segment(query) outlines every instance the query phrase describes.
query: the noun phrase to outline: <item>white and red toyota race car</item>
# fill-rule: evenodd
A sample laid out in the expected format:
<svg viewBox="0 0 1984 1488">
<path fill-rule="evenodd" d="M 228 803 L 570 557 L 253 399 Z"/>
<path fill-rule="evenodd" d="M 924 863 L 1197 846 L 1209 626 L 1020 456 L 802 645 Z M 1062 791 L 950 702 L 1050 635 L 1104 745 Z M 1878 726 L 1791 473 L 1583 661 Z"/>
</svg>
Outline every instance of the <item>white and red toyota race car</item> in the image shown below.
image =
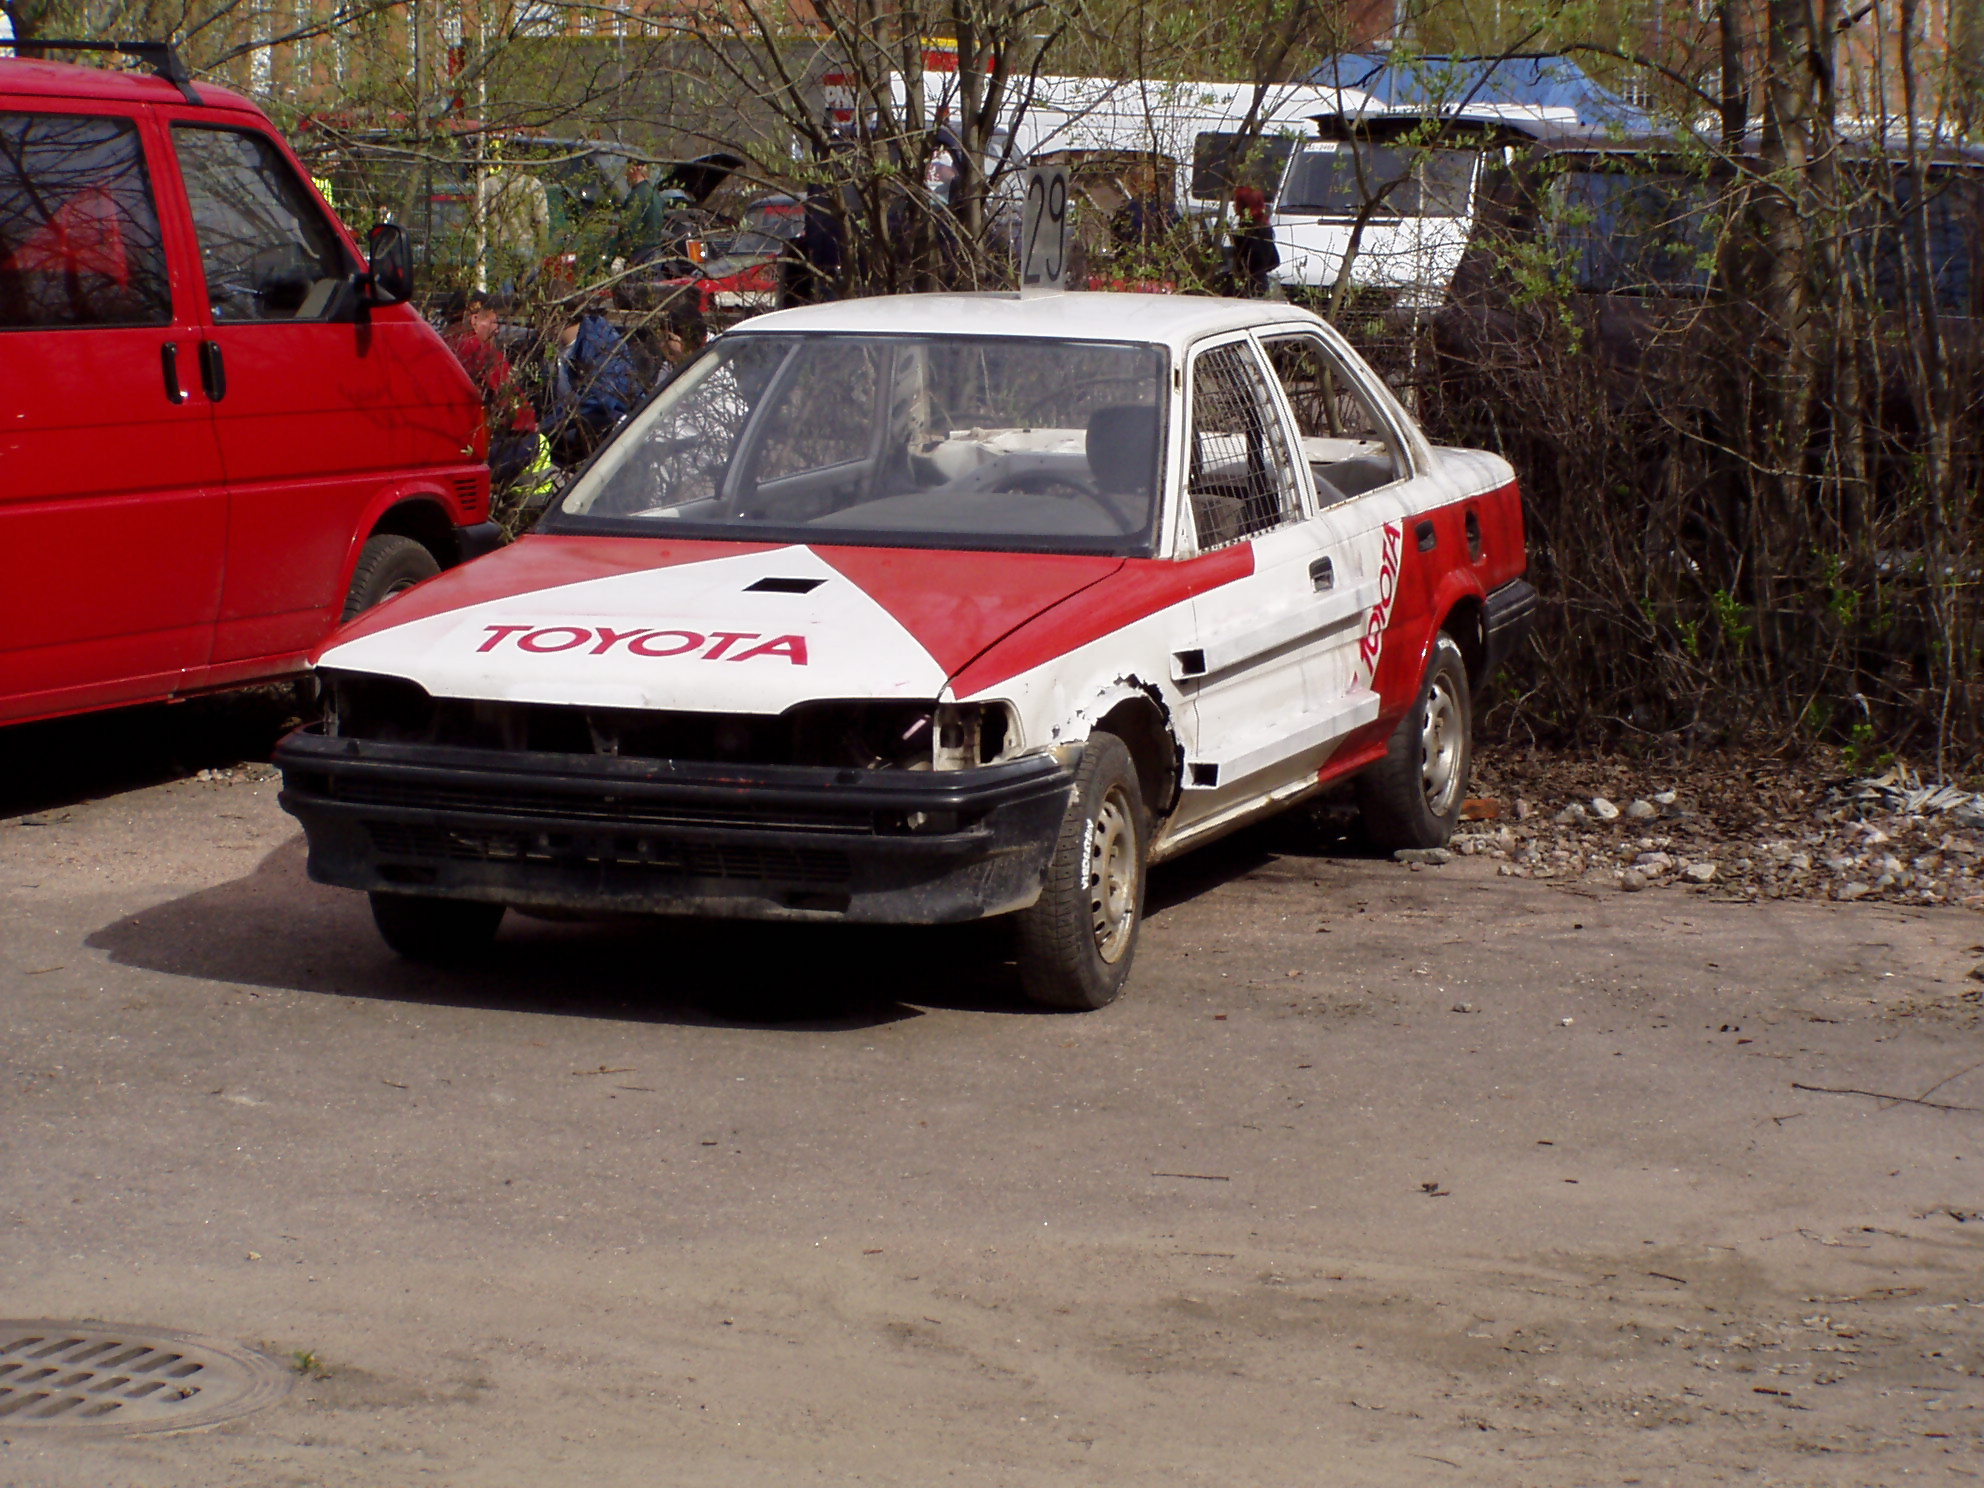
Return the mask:
<svg viewBox="0 0 1984 1488">
<path fill-rule="evenodd" d="M 1147 867 L 1356 773 L 1368 829 L 1389 847 L 1439 845 L 1459 817 L 1469 765 L 1471 701 L 1528 625 L 1519 493 L 1507 463 L 1487 453 L 1433 448 L 1377 376 L 1317 317 L 1286 305 L 1164 295 L 882 297 L 785 311 L 750 320 L 713 343 L 625 423 L 527 538 L 372 610 L 334 636 L 319 659 L 327 712 L 279 746 L 285 806 L 305 824 L 314 879 L 368 891 L 380 931 L 404 955 L 448 959 L 487 943 L 507 907 L 907 923 L 1012 915 L 1024 987 L 1044 1004 L 1096 1008 L 1121 992 L 1135 947 Z"/>
</svg>

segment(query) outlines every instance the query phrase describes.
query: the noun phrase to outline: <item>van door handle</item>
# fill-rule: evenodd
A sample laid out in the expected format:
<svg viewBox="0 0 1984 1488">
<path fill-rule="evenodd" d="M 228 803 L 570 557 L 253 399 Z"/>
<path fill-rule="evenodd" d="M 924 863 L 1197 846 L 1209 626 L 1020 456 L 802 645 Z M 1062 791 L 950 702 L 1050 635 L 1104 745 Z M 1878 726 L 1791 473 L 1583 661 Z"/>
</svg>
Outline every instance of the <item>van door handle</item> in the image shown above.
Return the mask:
<svg viewBox="0 0 1984 1488">
<path fill-rule="evenodd" d="M 1334 589 L 1334 575 L 1333 560 L 1327 556 L 1315 559 L 1309 566 L 1308 572 L 1314 592 L 1324 592 Z"/>
<path fill-rule="evenodd" d="M 200 342 L 199 355 L 202 384 L 209 400 L 216 403 L 224 399 L 227 391 L 227 381 L 222 348 L 218 342 L 208 339 Z"/>
<path fill-rule="evenodd" d="M 165 391 L 168 401 L 175 405 L 183 404 L 187 395 L 179 379 L 178 359 L 178 346 L 176 342 L 166 342 L 161 347 L 161 360 Z"/>
<path fill-rule="evenodd" d="M 1417 525 L 1415 531 L 1417 547 L 1419 551 L 1425 552 L 1434 550 L 1437 545 L 1437 535 L 1434 523 L 1429 520 L 1422 520 Z"/>
</svg>

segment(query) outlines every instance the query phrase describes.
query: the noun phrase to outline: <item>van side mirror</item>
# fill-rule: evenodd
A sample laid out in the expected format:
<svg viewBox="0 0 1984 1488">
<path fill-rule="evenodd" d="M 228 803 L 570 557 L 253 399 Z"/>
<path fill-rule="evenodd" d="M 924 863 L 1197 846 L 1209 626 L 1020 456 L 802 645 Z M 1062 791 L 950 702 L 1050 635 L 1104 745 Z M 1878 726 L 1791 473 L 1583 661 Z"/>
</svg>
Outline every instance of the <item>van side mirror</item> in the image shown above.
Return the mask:
<svg viewBox="0 0 1984 1488">
<path fill-rule="evenodd" d="M 404 227 L 395 223 L 381 223 L 373 228 L 368 236 L 369 271 L 365 287 L 367 300 L 374 305 L 398 304 L 411 299 L 413 291 L 413 273 L 411 241 Z"/>
</svg>

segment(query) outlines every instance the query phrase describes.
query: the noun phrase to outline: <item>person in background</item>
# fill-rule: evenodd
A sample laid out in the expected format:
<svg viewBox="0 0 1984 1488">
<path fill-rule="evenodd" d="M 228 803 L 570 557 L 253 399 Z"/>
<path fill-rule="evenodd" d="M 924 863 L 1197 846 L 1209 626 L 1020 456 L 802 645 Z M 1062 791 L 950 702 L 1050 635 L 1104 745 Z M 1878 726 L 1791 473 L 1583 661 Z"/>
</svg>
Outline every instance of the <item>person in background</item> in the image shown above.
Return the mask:
<svg viewBox="0 0 1984 1488">
<path fill-rule="evenodd" d="M 804 200 L 801 230 L 795 245 L 795 253 L 782 264 L 781 304 L 788 306 L 815 303 L 835 298 L 835 288 L 842 272 L 846 241 L 841 217 L 836 212 L 833 188 L 817 183 L 808 188 Z"/>
<path fill-rule="evenodd" d="M 630 189 L 622 207 L 620 225 L 616 246 L 619 255 L 631 264 L 641 263 L 655 254 L 667 237 L 669 204 L 650 179 L 648 165 L 639 161 L 630 161 L 626 169 Z"/>
<path fill-rule="evenodd" d="M 618 423 L 630 413 L 646 389 L 632 350 L 621 334 L 604 315 L 595 310 L 580 308 L 572 313 L 559 332 L 559 351 L 552 372 L 552 406 L 556 414 L 554 438 L 558 454 L 566 463 L 576 463 L 591 454 Z"/>
<path fill-rule="evenodd" d="M 484 398 L 490 431 L 489 459 L 493 489 L 503 492 L 520 483 L 530 485 L 539 473 L 549 474 L 549 450 L 538 428 L 537 411 L 512 374 L 512 366 L 499 341 L 500 321 L 495 303 L 486 294 L 457 292 L 448 299 L 445 340 Z"/>
<path fill-rule="evenodd" d="M 1233 192 L 1234 224 L 1231 230 L 1233 276 L 1237 293 L 1243 298 L 1266 298 L 1269 286 L 1269 274 L 1281 264 L 1263 192 L 1256 186 L 1242 185 Z"/>
<path fill-rule="evenodd" d="M 662 361 L 661 380 L 665 381 L 708 343 L 708 326 L 701 316 L 692 312 L 679 311 L 670 315 L 661 330 L 660 347 Z"/>
</svg>

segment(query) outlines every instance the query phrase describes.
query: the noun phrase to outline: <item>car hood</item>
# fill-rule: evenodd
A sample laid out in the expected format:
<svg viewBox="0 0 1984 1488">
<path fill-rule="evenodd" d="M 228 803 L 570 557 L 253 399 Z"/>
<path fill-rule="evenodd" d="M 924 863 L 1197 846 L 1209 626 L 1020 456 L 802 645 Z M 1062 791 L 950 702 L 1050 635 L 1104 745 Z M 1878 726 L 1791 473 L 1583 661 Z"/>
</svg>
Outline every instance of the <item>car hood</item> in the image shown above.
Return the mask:
<svg viewBox="0 0 1984 1488">
<path fill-rule="evenodd" d="M 415 682 L 434 696 L 605 707 L 772 714 L 813 698 L 938 698 L 951 678 L 1013 630 L 1122 567 L 1123 559 L 1102 557 L 548 536 L 531 537 L 428 582 L 366 614 L 333 636 L 316 660 L 320 668 L 394 676 Z"/>
</svg>

